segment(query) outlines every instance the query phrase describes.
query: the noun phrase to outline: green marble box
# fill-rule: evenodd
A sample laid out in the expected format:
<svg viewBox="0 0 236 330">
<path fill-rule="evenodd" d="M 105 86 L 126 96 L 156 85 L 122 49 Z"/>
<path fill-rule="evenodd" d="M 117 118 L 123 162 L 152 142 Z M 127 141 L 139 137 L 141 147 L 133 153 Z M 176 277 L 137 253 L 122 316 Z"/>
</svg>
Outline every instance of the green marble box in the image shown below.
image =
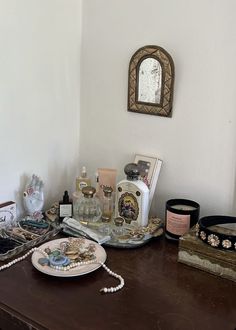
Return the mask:
<svg viewBox="0 0 236 330">
<path fill-rule="evenodd" d="M 191 229 L 190 232 L 182 236 L 179 241 L 178 261 L 188 265 L 208 272 L 213 274 L 236 282 L 236 251 L 228 251 L 219 249 L 212 247 L 205 243 L 195 235 L 195 229 Z"/>
</svg>

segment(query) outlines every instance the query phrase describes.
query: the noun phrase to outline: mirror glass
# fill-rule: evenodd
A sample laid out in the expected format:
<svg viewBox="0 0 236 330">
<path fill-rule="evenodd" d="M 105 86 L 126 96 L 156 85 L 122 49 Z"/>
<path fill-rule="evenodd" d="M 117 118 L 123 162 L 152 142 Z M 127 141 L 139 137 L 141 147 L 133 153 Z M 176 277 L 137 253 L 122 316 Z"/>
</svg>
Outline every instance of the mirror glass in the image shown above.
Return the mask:
<svg viewBox="0 0 236 330">
<path fill-rule="evenodd" d="M 162 68 L 158 60 L 154 58 L 150 57 L 143 60 L 140 65 L 138 75 L 138 101 L 141 102 L 157 104 L 160 104 L 161 94 Z"/>
<path fill-rule="evenodd" d="M 174 64 L 172 58 L 161 46 L 149 45 L 140 48 L 134 53 L 130 60 L 129 66 L 128 87 L 128 111 L 145 114 L 162 116 L 167 117 L 171 117 L 172 113 L 173 89 L 174 83 Z"/>
</svg>

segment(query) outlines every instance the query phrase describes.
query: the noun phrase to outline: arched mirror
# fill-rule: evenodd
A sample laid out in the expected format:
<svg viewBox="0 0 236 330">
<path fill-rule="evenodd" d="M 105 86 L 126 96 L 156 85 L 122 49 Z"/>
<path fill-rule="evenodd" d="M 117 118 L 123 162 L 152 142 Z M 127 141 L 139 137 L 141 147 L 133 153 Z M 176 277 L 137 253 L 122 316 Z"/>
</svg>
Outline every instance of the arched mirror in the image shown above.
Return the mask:
<svg viewBox="0 0 236 330">
<path fill-rule="evenodd" d="M 128 111 L 169 117 L 171 116 L 173 95 L 174 71 L 174 64 L 170 55 L 162 48 L 158 46 L 146 46 L 137 50 L 130 60 L 129 70 Z"/>
</svg>

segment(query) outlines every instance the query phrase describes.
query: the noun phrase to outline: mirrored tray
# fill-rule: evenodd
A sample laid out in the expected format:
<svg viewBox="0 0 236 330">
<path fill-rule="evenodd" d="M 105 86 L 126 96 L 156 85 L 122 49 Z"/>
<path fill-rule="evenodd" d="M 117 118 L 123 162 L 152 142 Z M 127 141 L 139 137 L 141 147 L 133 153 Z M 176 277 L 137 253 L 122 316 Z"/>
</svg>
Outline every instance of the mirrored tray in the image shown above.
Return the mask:
<svg viewBox="0 0 236 330">
<path fill-rule="evenodd" d="M 108 241 L 102 245 L 109 247 L 122 248 L 127 249 L 140 247 L 146 244 L 151 240 L 152 240 L 152 237 L 144 240 L 135 241 L 131 243 L 127 242 L 121 242 L 114 240 L 110 239 L 112 240 Z"/>
<path fill-rule="evenodd" d="M 120 248 L 134 248 L 139 247 L 144 245 L 163 234 L 163 223 L 160 219 L 156 218 L 151 218 L 147 227 L 142 227 L 133 225 L 127 226 L 125 225 L 118 228 L 122 228 L 120 233 L 117 235 L 117 227 L 114 226 L 114 223 L 101 223 L 97 222 L 93 224 L 89 227 L 81 225 L 78 220 L 72 219 L 67 219 L 63 226 L 63 232 L 67 235 L 77 237 L 84 237 L 92 239 L 100 244 L 104 246 Z"/>
<path fill-rule="evenodd" d="M 103 244 L 105 246 L 118 248 L 122 248 L 127 249 L 140 247 L 147 244 L 148 243 L 152 240 L 162 236 L 163 232 L 163 228 L 161 226 L 156 232 L 155 230 L 155 235 L 147 234 L 141 239 L 132 239 L 124 241 L 120 241 L 120 240 L 113 237 L 112 239 L 108 241 Z"/>
</svg>

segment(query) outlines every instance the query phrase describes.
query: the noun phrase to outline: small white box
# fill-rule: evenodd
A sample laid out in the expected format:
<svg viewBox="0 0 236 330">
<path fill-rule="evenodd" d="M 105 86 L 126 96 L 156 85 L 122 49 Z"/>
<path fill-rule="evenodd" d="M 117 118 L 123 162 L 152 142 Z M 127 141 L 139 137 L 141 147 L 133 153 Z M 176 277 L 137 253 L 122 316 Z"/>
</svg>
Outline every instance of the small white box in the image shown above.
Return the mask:
<svg viewBox="0 0 236 330">
<path fill-rule="evenodd" d="M 5 228 L 10 226 L 14 226 L 16 223 L 17 218 L 16 215 L 16 203 L 12 201 L 10 201 L 0 204 L 0 229 Z"/>
</svg>

